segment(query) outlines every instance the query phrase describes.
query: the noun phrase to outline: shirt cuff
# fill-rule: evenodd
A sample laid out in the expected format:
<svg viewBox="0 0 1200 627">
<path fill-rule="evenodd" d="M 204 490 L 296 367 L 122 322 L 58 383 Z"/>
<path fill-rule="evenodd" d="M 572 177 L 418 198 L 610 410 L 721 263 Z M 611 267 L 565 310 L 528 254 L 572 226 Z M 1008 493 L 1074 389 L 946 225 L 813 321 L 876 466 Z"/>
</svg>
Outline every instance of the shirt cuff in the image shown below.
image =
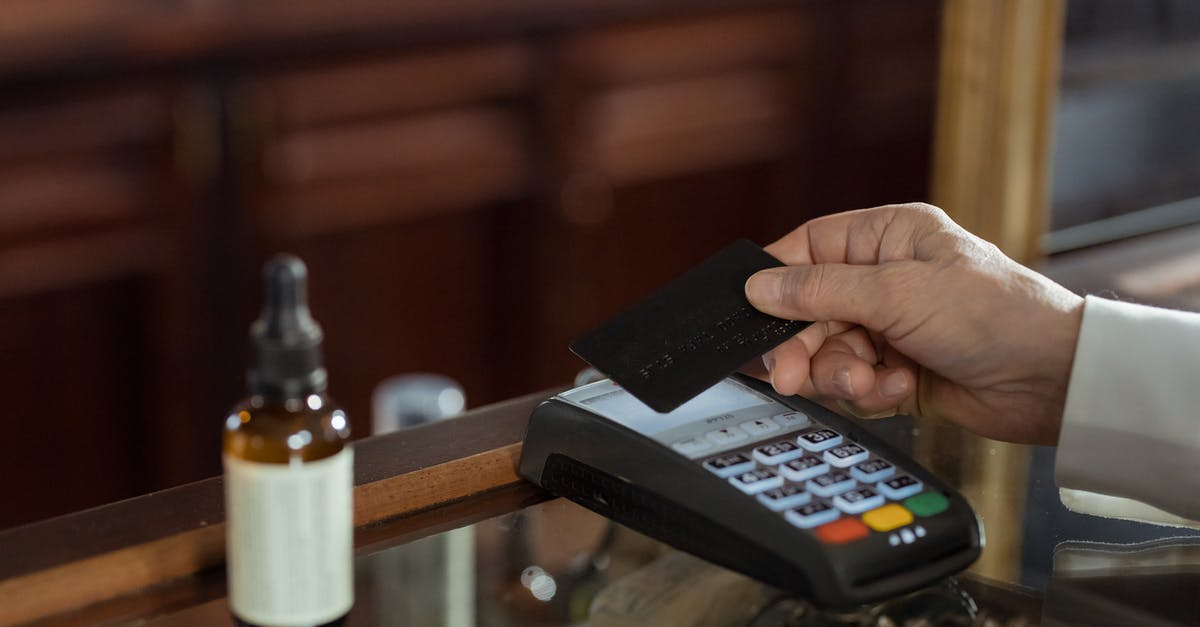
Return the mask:
<svg viewBox="0 0 1200 627">
<path fill-rule="evenodd" d="M 1060 487 L 1134 499 L 1189 519 L 1200 519 L 1200 375 L 1200 315 L 1112 301 L 1089 296 L 1086 301 L 1065 405 L 1056 463 L 1056 479 Z"/>
</svg>

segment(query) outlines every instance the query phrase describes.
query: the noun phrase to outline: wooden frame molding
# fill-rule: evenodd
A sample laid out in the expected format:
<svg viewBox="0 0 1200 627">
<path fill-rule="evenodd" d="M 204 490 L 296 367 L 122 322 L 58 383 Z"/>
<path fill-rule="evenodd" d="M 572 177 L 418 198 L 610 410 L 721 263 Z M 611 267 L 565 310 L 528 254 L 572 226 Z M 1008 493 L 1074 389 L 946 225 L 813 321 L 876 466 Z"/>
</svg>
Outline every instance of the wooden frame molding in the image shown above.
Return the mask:
<svg viewBox="0 0 1200 627">
<path fill-rule="evenodd" d="M 0 624 L 24 623 L 69 612 L 220 567 L 225 561 L 223 482 L 219 477 L 2 532 L 0 536 Z M 355 522 L 357 547 L 388 542 L 398 531 L 392 527 L 383 535 L 377 530 L 397 519 L 419 518 L 418 523 L 400 531 L 409 538 L 455 526 L 453 522 L 421 514 L 440 508 L 456 509 L 455 521 L 470 521 L 458 503 L 507 489 L 510 499 L 526 505 L 549 497 L 517 477 L 516 470 L 528 415 L 550 393 L 539 393 L 476 410 L 454 419 L 355 442 Z"/>
<path fill-rule="evenodd" d="M 999 246 L 1009 256 L 1027 265 L 1043 256 L 1039 243 L 1047 227 L 1053 120 L 1057 94 L 1065 10 L 1065 0 L 945 0 L 943 4 L 942 43 L 932 191 L 932 199 L 963 227 Z M 962 457 L 974 461 L 956 469 L 938 469 L 961 475 L 962 490 L 987 526 L 988 548 L 971 570 L 997 580 L 1015 580 L 1017 560 L 1011 559 L 1012 553 L 1020 550 L 1023 509 L 1029 462 L 1028 448 L 958 433 L 927 438 L 918 447 L 928 462 L 930 451 L 950 446 L 972 451 Z"/>
<path fill-rule="evenodd" d="M 942 45 L 932 188 L 932 198 L 962 226 L 997 245 L 1014 259 L 1027 264 L 1041 256 L 1040 239 L 1046 228 L 1054 108 L 1056 104 L 1065 7 L 1064 0 L 945 0 L 943 6 Z"/>
</svg>

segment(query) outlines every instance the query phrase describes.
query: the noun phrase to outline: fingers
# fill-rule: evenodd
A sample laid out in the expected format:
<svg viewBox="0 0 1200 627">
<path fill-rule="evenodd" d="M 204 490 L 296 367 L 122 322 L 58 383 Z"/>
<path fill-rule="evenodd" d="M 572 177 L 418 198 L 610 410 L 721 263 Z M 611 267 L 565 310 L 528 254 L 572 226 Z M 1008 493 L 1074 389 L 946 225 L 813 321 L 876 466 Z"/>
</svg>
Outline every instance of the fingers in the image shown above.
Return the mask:
<svg viewBox="0 0 1200 627">
<path fill-rule="evenodd" d="M 872 379 L 864 383 L 866 390 L 855 389 L 853 398 L 845 398 L 835 394 L 827 395 L 837 399 L 842 407 L 850 413 L 861 418 L 877 418 L 893 416 L 899 413 L 910 413 L 915 401 L 916 378 L 913 372 L 905 368 L 877 368 L 872 373 Z"/>
<path fill-rule="evenodd" d="M 847 323 L 833 322 L 819 322 L 810 326 L 763 356 L 763 362 L 769 372 L 769 379 L 778 393 L 786 395 L 811 395 L 814 390 L 810 380 L 810 371 L 809 367 L 811 356 L 818 352 L 828 337 L 844 332 L 852 326 Z"/>
<path fill-rule="evenodd" d="M 940 209 L 923 203 L 897 204 L 828 215 L 808 222 L 766 247 L 767 251 L 788 265 L 827 263 L 871 264 L 902 259 L 913 259 L 916 254 L 916 244 L 921 234 L 946 227 L 951 222 Z"/>
<path fill-rule="evenodd" d="M 852 326 L 839 333 L 831 334 L 821 348 L 817 352 L 818 356 L 822 352 L 850 354 L 871 364 L 878 363 L 880 359 L 875 340 L 863 327 Z"/>
<path fill-rule="evenodd" d="M 892 415 L 915 403 L 916 376 L 908 361 L 901 361 L 899 366 L 877 366 L 880 357 L 873 339 L 865 329 L 835 323 L 813 325 L 764 356 L 763 360 L 770 372 L 770 379 L 777 392 L 786 395 L 798 394 L 810 397 L 822 397 L 842 401 L 844 410 L 861 417 L 874 417 Z"/>
<path fill-rule="evenodd" d="M 829 338 L 813 357 L 810 363 L 812 385 L 818 395 L 843 401 L 846 409 L 861 417 L 891 416 L 905 406 L 911 405 L 916 387 L 915 374 L 907 367 L 891 367 L 876 365 L 876 350 L 863 328 L 854 330 Z"/>
<path fill-rule="evenodd" d="M 812 393 L 813 389 L 809 381 L 809 365 L 811 355 L 806 347 L 797 338 L 793 337 L 769 352 L 763 355 L 763 360 L 768 372 L 768 379 L 777 392 L 786 396 L 798 394 L 804 396 Z"/>
<path fill-rule="evenodd" d="M 869 361 L 857 355 L 840 340 L 830 340 L 810 361 L 811 376 L 815 390 L 819 395 L 849 400 L 855 400 L 865 395 L 868 390 L 874 388 L 874 360 Z"/>
</svg>

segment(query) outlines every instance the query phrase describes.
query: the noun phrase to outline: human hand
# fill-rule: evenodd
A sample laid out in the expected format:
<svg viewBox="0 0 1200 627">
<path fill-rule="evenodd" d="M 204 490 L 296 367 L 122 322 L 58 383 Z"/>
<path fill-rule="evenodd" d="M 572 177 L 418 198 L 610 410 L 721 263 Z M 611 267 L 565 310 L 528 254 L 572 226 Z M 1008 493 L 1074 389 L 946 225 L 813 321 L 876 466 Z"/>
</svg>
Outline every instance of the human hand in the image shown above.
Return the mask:
<svg viewBox="0 0 1200 627">
<path fill-rule="evenodd" d="M 1003 255 L 995 246 L 966 232 L 935 206 L 912 204 L 887 206 L 832 215 L 809 221 L 765 249 L 787 265 L 758 272 L 746 284 L 747 297 L 756 308 L 778 317 L 816 322 L 763 357 L 776 391 L 832 400 L 859 417 L 879 417 L 904 413 L 948 419 L 986 437 L 1025 443 L 1056 443 L 1082 315 L 1084 299 Z"/>
</svg>

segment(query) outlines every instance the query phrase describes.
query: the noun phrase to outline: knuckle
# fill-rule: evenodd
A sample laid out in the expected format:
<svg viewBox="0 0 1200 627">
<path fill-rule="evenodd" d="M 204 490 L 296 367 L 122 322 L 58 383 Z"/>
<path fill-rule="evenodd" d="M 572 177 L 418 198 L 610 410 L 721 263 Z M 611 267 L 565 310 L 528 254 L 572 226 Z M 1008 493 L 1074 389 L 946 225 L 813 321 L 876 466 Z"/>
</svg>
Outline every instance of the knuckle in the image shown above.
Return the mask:
<svg viewBox="0 0 1200 627">
<path fill-rule="evenodd" d="M 895 297 L 904 293 L 911 285 L 917 267 L 909 262 L 901 262 L 879 266 L 877 273 L 877 280 L 872 287 L 874 297 L 883 302 L 891 302 Z"/>
<path fill-rule="evenodd" d="M 878 361 L 875 348 L 865 328 L 858 327 L 844 334 L 842 341 L 851 353 L 863 360 L 873 363 Z"/>
<path fill-rule="evenodd" d="M 948 214 L 938 206 L 923 202 L 914 202 L 904 206 L 914 214 L 935 222 L 943 224 L 951 221 Z"/>
<path fill-rule="evenodd" d="M 914 211 L 934 216 L 945 215 L 945 213 L 939 206 L 924 202 L 913 202 L 906 205 Z"/>
<path fill-rule="evenodd" d="M 872 329 L 880 330 L 889 328 L 894 324 L 899 313 L 906 311 L 912 307 L 914 298 L 923 293 L 922 284 L 928 281 L 924 266 L 918 262 L 899 262 L 879 267 L 877 279 L 872 286 L 872 300 L 880 305 L 874 308 L 875 315 L 867 323 Z"/>
<path fill-rule="evenodd" d="M 777 294 L 777 305 L 786 308 L 791 308 L 801 303 L 801 297 L 803 281 L 803 274 L 793 269 L 782 275 L 782 279 L 779 284 L 779 290 Z"/>
<path fill-rule="evenodd" d="M 808 271 L 797 277 L 797 283 L 793 286 L 794 296 L 798 302 L 811 303 L 818 303 L 823 302 L 823 297 L 825 293 L 827 280 L 827 273 L 824 265 L 815 265 L 810 267 Z"/>
</svg>

